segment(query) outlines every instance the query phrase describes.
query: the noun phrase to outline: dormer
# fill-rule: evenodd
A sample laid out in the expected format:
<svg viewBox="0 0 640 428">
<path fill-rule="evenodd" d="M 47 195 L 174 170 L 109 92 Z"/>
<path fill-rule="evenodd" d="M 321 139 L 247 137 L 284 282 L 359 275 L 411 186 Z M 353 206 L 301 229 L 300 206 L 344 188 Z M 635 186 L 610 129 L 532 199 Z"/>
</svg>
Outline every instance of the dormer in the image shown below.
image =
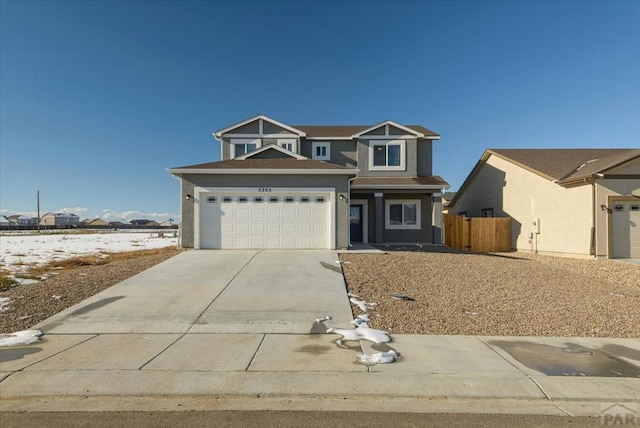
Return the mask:
<svg viewBox="0 0 640 428">
<path fill-rule="evenodd" d="M 405 126 L 388 120 L 362 130 L 353 134 L 353 138 L 358 141 L 358 165 L 363 176 L 380 174 L 402 176 L 431 175 L 431 140 L 438 139 L 438 135 L 424 128 L 416 126 Z"/>
<path fill-rule="evenodd" d="M 223 129 L 214 133 L 213 136 L 221 142 L 221 159 L 224 160 L 236 159 L 267 145 L 273 144 L 282 148 L 294 154 L 300 154 L 300 141 L 307 135 L 302 131 L 263 115 L 258 115 Z"/>
</svg>

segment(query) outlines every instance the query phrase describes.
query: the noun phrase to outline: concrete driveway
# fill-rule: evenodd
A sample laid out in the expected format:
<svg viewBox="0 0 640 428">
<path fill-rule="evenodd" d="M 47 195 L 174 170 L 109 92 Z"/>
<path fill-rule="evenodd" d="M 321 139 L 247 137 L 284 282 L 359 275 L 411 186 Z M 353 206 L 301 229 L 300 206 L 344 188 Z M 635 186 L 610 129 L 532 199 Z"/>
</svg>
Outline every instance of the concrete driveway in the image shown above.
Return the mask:
<svg viewBox="0 0 640 428">
<path fill-rule="evenodd" d="M 48 334 L 168 333 L 309 333 L 315 319 L 330 313 L 338 323 L 348 325 L 352 315 L 346 292 L 344 281 L 335 251 L 236 250 L 186 251 L 56 315 L 36 327 Z"/>
<path fill-rule="evenodd" d="M 231 400 L 228 406 L 254 406 L 259 409 L 346 410 L 441 412 L 472 412 L 601 415 L 601 403 L 620 403 L 634 407 L 640 390 L 640 374 L 635 373 L 640 356 L 640 342 L 636 339 L 553 338 L 498 338 L 494 337 L 393 335 L 393 345 L 402 355 L 395 364 L 368 367 L 355 362 L 357 354 L 372 354 L 381 348 L 370 343 L 350 344 L 348 348 L 336 347 L 334 334 L 309 334 L 316 318 L 328 314 L 334 317 L 326 326 L 350 328 L 351 312 L 336 251 L 197 251 L 185 252 L 115 286 L 35 326 L 46 333 L 41 342 L 31 345 L 0 349 L 0 397 L 3 411 L 46 411 L 171 409 L 210 409 L 216 396 Z M 584 367 L 583 359 L 592 357 L 603 365 L 604 374 L 572 376 L 548 375 L 538 363 L 539 349 L 569 355 Z M 614 377 L 611 370 L 621 371 Z"/>
</svg>

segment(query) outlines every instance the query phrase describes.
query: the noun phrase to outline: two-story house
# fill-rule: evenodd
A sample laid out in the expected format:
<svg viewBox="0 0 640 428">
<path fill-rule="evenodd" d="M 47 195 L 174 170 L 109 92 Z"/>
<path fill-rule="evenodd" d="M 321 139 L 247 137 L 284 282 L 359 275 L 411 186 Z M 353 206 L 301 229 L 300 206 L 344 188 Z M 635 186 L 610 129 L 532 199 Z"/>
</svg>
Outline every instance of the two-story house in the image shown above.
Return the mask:
<svg viewBox="0 0 640 428">
<path fill-rule="evenodd" d="M 450 186 L 432 171 L 432 143 L 439 135 L 421 126 L 399 124 L 389 120 L 372 126 L 324 126 L 290 125 L 259 115 L 215 132 L 214 136 L 221 144 L 221 161 L 171 168 L 167 171 L 181 179 L 181 245 L 188 248 L 347 248 L 350 243 L 441 243 L 441 191 Z"/>
<path fill-rule="evenodd" d="M 65 228 L 72 227 L 76 227 L 79 223 L 79 218 L 76 214 L 70 213 L 54 213 L 48 212 L 41 217 L 40 222 L 40 226 L 55 226 Z"/>
</svg>

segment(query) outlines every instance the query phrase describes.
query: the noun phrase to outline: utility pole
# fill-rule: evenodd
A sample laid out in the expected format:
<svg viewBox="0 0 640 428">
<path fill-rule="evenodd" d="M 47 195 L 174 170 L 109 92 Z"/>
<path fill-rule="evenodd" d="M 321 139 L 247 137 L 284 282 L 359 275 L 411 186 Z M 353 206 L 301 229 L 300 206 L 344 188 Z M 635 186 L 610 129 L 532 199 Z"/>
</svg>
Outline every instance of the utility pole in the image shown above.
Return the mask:
<svg viewBox="0 0 640 428">
<path fill-rule="evenodd" d="M 40 233 L 40 192 L 41 191 L 37 190 L 37 233 Z"/>
</svg>

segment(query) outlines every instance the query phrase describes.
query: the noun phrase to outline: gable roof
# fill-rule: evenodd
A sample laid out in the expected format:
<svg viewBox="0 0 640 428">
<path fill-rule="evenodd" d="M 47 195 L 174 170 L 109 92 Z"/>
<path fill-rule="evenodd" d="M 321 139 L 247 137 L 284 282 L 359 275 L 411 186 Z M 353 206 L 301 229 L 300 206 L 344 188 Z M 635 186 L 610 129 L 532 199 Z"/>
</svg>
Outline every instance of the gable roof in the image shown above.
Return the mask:
<svg viewBox="0 0 640 428">
<path fill-rule="evenodd" d="M 295 128 L 305 132 L 308 138 L 343 138 L 350 139 L 354 138 L 358 135 L 368 132 L 381 126 L 387 124 L 384 122 L 380 125 L 373 126 L 369 125 L 295 125 Z M 408 128 L 415 134 L 421 134 L 428 139 L 439 139 L 440 135 L 420 125 L 399 125 L 390 121 L 386 121 L 394 126 L 400 128 Z"/>
<path fill-rule="evenodd" d="M 499 157 L 539 176 L 563 186 L 578 185 L 585 184 L 585 179 L 594 177 L 620 165 L 640 157 L 640 149 L 619 149 L 487 149 L 475 166 L 449 204 L 453 206 L 481 168 L 492 155 Z"/>
<path fill-rule="evenodd" d="M 240 156 L 235 157 L 235 159 L 240 160 L 244 160 L 255 156 L 266 151 L 272 150 L 277 151 L 287 156 L 300 160 L 309 159 L 301 155 L 295 153 L 277 145 L 278 144 L 268 144 L 266 145 Z"/>
<path fill-rule="evenodd" d="M 489 149 L 483 155 L 482 159 L 486 160 L 492 154 L 509 161 L 549 180 L 562 184 L 590 177 L 597 173 L 600 173 L 640 156 L 640 149 Z"/>
<path fill-rule="evenodd" d="M 238 123 L 232 125 L 221 130 L 215 132 L 214 135 L 216 138 L 220 138 L 222 134 L 227 133 L 232 130 L 240 127 L 252 122 L 256 120 L 263 120 L 271 123 L 277 126 L 304 137 L 305 133 L 300 130 L 285 124 L 270 118 L 264 115 L 260 114 L 260 115 L 255 116 Z"/>
<path fill-rule="evenodd" d="M 439 139 L 440 135 L 420 125 L 402 125 L 393 121 L 389 120 L 374 125 L 288 125 L 270 118 L 264 115 L 260 114 L 222 129 L 213 133 L 218 140 L 224 134 L 234 130 L 254 121 L 259 120 L 267 121 L 302 137 L 315 138 L 337 138 L 352 139 L 385 125 L 390 125 L 403 130 L 420 138 L 431 139 Z"/>
</svg>

